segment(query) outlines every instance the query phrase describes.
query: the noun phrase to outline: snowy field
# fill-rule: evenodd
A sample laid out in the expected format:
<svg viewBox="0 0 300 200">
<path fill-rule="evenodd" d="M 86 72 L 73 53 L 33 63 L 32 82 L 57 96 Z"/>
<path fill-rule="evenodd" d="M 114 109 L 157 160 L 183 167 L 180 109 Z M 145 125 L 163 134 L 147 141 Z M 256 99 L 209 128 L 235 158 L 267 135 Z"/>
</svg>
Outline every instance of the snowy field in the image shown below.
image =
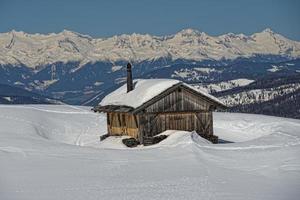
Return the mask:
<svg viewBox="0 0 300 200">
<path fill-rule="evenodd" d="M 258 199 L 266 200 L 283 199 L 300 199 L 300 121 L 296 120 L 258 115 L 242 114 L 214 113 L 214 122 L 215 134 L 225 140 L 233 141 L 234 143 L 213 145 L 193 133 L 178 131 L 166 131 L 170 136 L 159 144 L 148 147 L 141 147 L 130 149 L 123 146 L 119 138 L 110 138 L 100 143 L 98 137 L 106 132 L 106 119 L 104 115 L 91 112 L 88 107 L 41 105 L 28 105 L 24 106 L 0 106 L 0 200 L 20 199 L 24 200 L 67 199 L 185 199 Z"/>
</svg>

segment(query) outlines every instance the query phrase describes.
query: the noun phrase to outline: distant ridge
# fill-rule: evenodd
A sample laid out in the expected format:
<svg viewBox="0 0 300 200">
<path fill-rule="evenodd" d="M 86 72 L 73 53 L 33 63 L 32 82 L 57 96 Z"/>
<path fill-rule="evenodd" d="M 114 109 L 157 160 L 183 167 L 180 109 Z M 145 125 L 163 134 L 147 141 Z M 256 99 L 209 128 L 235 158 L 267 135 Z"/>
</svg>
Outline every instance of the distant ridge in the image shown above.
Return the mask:
<svg viewBox="0 0 300 200">
<path fill-rule="evenodd" d="M 0 104 L 63 104 L 61 101 L 50 98 L 24 89 L 8 85 L 2 84 L 0 84 Z"/>
<path fill-rule="evenodd" d="M 147 34 L 138 34 L 134 33 L 130 35 L 124 34 L 106 38 L 93 38 L 89 36 L 67 30 L 58 33 L 42 34 L 30 34 L 13 30 L 6 33 L 0 33 L 0 65 L 24 66 L 36 69 L 53 63 L 62 62 L 79 62 L 82 67 L 85 63 L 103 61 L 113 63 L 120 61 L 129 61 L 136 63 L 147 61 L 154 61 L 160 59 L 167 59 L 174 60 L 179 59 L 200 61 L 205 60 L 211 60 L 234 59 L 241 57 L 247 58 L 257 55 L 277 55 L 292 58 L 300 58 L 300 42 L 288 39 L 281 35 L 274 32 L 270 29 L 266 29 L 261 32 L 253 34 L 249 36 L 242 34 L 236 34 L 230 33 L 214 37 L 194 29 L 185 29 L 173 35 L 163 36 L 154 36 Z"/>
</svg>

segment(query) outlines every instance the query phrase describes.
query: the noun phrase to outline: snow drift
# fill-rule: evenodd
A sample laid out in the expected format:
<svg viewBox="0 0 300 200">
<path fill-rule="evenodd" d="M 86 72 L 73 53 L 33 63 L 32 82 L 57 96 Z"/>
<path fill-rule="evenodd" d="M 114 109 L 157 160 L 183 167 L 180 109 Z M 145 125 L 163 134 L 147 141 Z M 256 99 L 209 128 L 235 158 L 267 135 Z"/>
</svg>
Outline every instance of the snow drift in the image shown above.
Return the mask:
<svg viewBox="0 0 300 200">
<path fill-rule="evenodd" d="M 220 113 L 214 113 L 214 122 L 215 134 L 225 140 L 233 141 L 233 143 L 213 145 L 194 133 L 170 130 L 163 133 L 169 135 L 167 139 L 158 144 L 148 147 L 141 147 L 130 149 L 123 146 L 119 138 L 112 138 L 103 142 L 99 142 L 99 136 L 106 133 L 106 115 L 93 113 L 88 107 L 28 105 L 30 106 L 0 106 L 0 199 L 184 199 L 298 199 L 300 184 L 300 121 L 291 119 L 259 115 Z"/>
</svg>

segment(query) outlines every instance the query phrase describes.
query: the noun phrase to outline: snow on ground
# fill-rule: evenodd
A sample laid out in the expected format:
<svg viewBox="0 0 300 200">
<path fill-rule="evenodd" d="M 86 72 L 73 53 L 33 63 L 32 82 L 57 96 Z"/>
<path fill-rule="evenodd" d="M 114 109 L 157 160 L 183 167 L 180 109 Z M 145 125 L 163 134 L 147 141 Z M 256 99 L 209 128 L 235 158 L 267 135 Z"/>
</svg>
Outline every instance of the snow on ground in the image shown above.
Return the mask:
<svg viewBox="0 0 300 200">
<path fill-rule="evenodd" d="M 271 68 L 266 71 L 272 72 L 276 72 L 282 70 L 283 66 L 280 66 L 272 65 L 272 68 Z"/>
<path fill-rule="evenodd" d="M 236 79 L 214 83 L 204 85 L 202 84 L 198 84 L 192 85 L 197 88 L 201 88 L 207 92 L 207 93 L 211 93 L 218 92 L 231 89 L 236 87 L 245 86 L 250 84 L 255 81 L 254 80 L 241 78 L 242 79 Z"/>
<path fill-rule="evenodd" d="M 195 69 L 195 70 L 209 74 L 210 72 L 214 72 L 218 71 L 214 68 L 208 68 L 202 67 L 193 68 Z"/>
<path fill-rule="evenodd" d="M 285 94 L 289 94 L 296 91 L 296 90 L 300 89 L 300 84 L 298 83 L 291 83 L 293 84 L 280 85 L 282 86 L 272 88 L 260 89 L 254 89 L 231 94 L 224 96 L 218 98 L 228 106 L 232 107 L 233 106 L 240 105 L 244 105 L 253 103 L 269 101 Z"/>
<path fill-rule="evenodd" d="M 259 115 L 224 113 L 214 113 L 214 123 L 215 133 L 223 139 L 236 142 L 225 144 L 211 144 L 194 133 L 182 131 L 166 131 L 168 138 L 160 143 L 149 147 L 127 148 L 120 142 L 122 138 L 111 138 L 99 143 L 99 136 L 106 132 L 106 119 L 104 115 L 91 112 L 89 107 L 41 105 L 28 105 L 24 106 L 0 106 L 0 199 L 143 199 L 273 199 L 299 199 L 300 191 L 300 121 L 298 120 Z"/>
<path fill-rule="evenodd" d="M 111 71 L 114 72 L 121 70 L 123 67 L 124 66 L 112 66 Z"/>
</svg>

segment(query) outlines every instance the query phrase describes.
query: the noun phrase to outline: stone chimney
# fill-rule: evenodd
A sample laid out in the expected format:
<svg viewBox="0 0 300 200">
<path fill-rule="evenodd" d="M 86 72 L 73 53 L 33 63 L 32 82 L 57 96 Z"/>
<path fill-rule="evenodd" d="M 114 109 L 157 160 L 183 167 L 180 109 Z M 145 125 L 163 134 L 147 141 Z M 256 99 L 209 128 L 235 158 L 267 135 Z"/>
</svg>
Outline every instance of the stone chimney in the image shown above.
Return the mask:
<svg viewBox="0 0 300 200">
<path fill-rule="evenodd" d="M 133 90 L 133 86 L 132 73 L 132 67 L 130 63 L 128 63 L 127 66 L 127 93 Z"/>
</svg>

